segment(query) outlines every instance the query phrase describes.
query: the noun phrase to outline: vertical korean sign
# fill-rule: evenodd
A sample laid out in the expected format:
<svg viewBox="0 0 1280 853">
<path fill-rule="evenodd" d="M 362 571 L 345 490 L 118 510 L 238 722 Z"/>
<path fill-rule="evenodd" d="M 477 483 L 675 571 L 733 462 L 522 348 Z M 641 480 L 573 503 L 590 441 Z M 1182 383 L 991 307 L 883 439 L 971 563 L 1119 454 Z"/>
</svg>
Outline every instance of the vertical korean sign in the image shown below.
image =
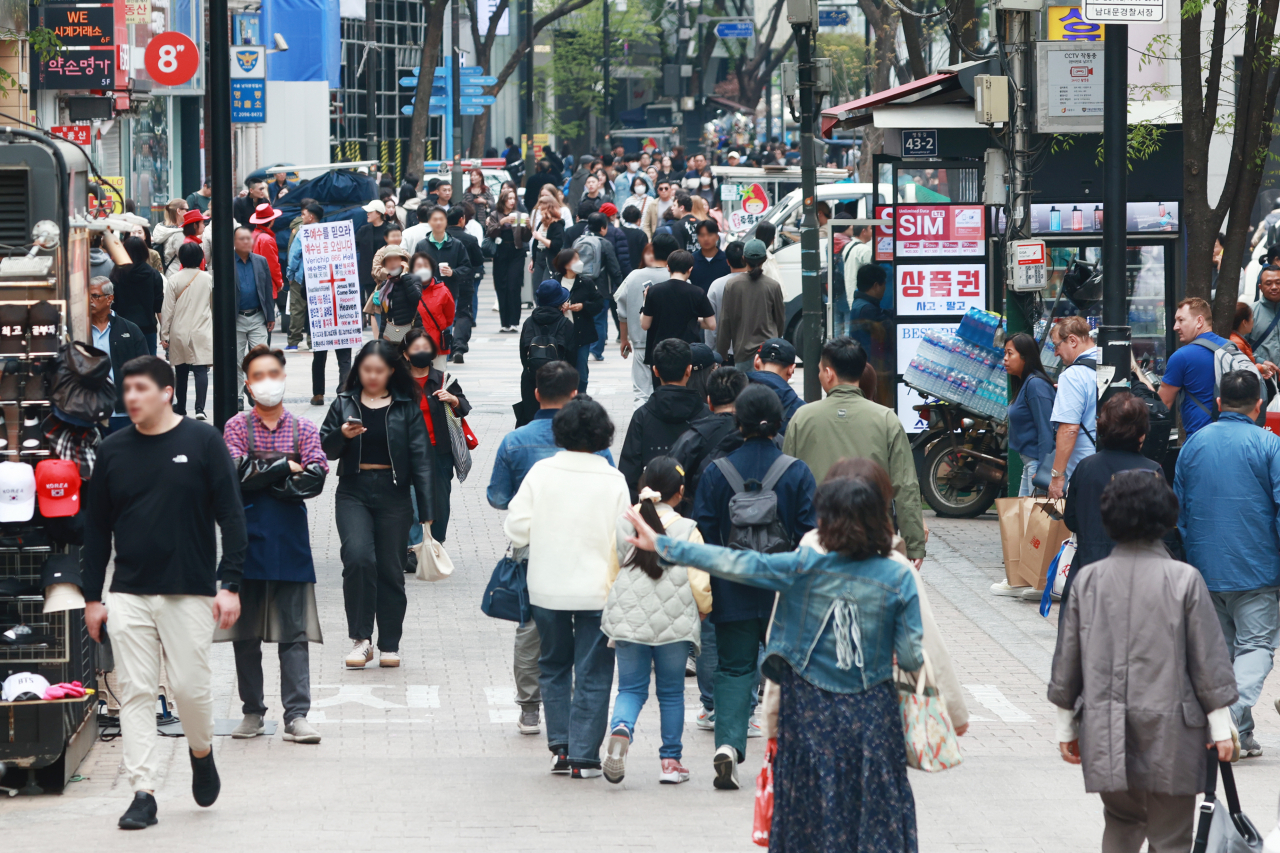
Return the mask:
<svg viewBox="0 0 1280 853">
<path fill-rule="evenodd" d="M 363 345 L 360 296 L 353 228 L 350 221 L 303 225 L 300 230 L 307 295 L 307 306 L 313 350 L 357 348 Z"/>
</svg>

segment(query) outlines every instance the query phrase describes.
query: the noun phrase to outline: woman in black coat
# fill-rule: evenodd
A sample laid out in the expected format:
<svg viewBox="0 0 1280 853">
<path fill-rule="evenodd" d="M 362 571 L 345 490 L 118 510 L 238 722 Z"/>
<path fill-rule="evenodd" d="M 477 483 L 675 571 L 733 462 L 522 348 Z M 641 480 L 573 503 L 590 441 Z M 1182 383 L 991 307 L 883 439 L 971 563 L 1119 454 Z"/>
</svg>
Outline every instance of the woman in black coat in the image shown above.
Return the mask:
<svg viewBox="0 0 1280 853">
<path fill-rule="evenodd" d="M 148 354 L 156 354 L 158 317 L 162 310 L 164 299 L 164 279 L 148 262 L 150 252 L 143 239 L 135 236 L 127 236 L 121 241 L 131 263 L 115 266 L 110 275 L 114 288 L 113 310 L 118 315 L 126 318 L 139 327 L 146 339 Z"/>
<path fill-rule="evenodd" d="M 409 331 L 402 344 L 402 351 L 410 366 L 410 374 L 422 390 L 420 404 L 433 452 L 433 493 L 434 511 L 431 526 L 431 537 L 440 543 L 445 541 L 450 513 L 451 482 L 456 468 L 446 411 L 447 406 L 460 418 L 466 417 L 472 409 L 458 382 L 450 376 L 445 388 L 446 373 L 431 366 L 438 353 L 434 339 L 423 330 L 415 328 Z M 421 527 L 415 525 L 411 530 L 409 543 L 411 547 L 422 541 Z"/>
<path fill-rule="evenodd" d="M 586 393 L 588 381 L 590 345 L 598 340 L 599 334 L 593 319 L 605 306 L 605 298 L 596 285 L 595 280 L 579 275 L 584 265 L 573 248 L 563 248 L 556 256 L 554 262 L 555 276 L 569 291 L 569 310 L 572 314 L 577 352 L 576 367 L 579 372 L 579 393 Z"/>
</svg>

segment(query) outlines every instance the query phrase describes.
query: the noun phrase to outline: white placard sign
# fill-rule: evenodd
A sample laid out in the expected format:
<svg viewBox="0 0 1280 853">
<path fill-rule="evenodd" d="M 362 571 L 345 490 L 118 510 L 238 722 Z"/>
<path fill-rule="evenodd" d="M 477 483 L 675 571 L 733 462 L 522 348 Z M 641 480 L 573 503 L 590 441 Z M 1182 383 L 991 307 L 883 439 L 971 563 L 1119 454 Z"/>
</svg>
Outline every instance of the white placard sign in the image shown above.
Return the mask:
<svg viewBox="0 0 1280 853">
<path fill-rule="evenodd" d="M 908 366 L 917 353 L 920 341 L 927 332 L 940 333 L 944 332 L 955 333 L 959 327 L 957 323 L 933 323 L 907 324 L 897 325 L 897 341 L 896 346 L 897 368 L 899 374 L 905 374 Z M 897 408 L 900 420 L 908 433 L 917 433 L 927 429 L 927 425 L 912 408 L 926 401 L 920 394 L 903 383 L 898 383 Z"/>
<path fill-rule="evenodd" d="M 1085 21 L 1091 23 L 1132 23 L 1151 24 L 1164 23 L 1166 19 L 1165 0 L 1085 0 L 1082 15 Z"/>
<path fill-rule="evenodd" d="M 361 323 L 361 308 L 356 249 L 351 221 L 305 224 L 300 230 L 307 295 L 307 307 L 313 350 L 359 348 L 364 344 Z"/>
<path fill-rule="evenodd" d="M 895 266 L 897 289 L 896 307 L 898 316 L 931 316 L 965 314 L 970 308 L 986 309 L 985 265 L 979 263 L 965 264 L 940 264 L 910 265 L 901 263 Z"/>
</svg>

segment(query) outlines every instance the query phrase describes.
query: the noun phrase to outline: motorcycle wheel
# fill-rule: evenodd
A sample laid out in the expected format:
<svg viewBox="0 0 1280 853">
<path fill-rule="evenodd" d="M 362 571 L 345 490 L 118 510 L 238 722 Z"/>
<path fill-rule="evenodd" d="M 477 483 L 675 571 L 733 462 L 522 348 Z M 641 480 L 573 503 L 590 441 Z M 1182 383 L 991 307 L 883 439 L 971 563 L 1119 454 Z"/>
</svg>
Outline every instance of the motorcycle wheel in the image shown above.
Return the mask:
<svg viewBox="0 0 1280 853">
<path fill-rule="evenodd" d="M 933 444 L 925 454 L 924 467 L 925 473 L 920 482 L 924 499 L 939 516 L 949 518 L 971 518 L 980 515 L 992 506 L 1001 491 L 1000 484 L 980 479 L 972 473 L 978 460 L 956 453 L 949 438 L 943 437 Z"/>
</svg>

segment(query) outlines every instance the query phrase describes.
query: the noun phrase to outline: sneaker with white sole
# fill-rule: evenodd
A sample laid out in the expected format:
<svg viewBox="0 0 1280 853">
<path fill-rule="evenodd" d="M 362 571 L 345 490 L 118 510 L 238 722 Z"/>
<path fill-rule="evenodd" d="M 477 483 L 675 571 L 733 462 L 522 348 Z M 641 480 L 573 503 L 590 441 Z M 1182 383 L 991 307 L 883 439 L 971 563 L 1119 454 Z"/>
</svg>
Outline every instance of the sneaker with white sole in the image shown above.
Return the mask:
<svg viewBox="0 0 1280 853">
<path fill-rule="evenodd" d="M 299 717 L 286 722 L 283 741 L 307 744 L 315 744 L 321 742 L 321 735 L 309 722 L 305 717 Z"/>
<path fill-rule="evenodd" d="M 688 781 L 690 777 L 690 772 L 676 759 L 663 759 L 661 765 L 660 784 L 678 784 Z"/>
<path fill-rule="evenodd" d="M 631 739 L 629 729 L 624 725 L 619 725 L 612 732 L 607 745 L 606 754 L 602 766 L 603 775 L 611 783 L 620 783 L 625 776 L 626 759 Z"/>
<path fill-rule="evenodd" d="M 379 657 L 379 667 L 399 667 L 401 664 L 401 657 L 397 652 L 387 651 L 381 651 Z"/>
<path fill-rule="evenodd" d="M 1031 589 L 1029 586 L 1012 586 L 1006 580 L 994 583 L 990 587 L 990 591 L 993 595 L 1011 597 L 1021 597 L 1026 590 Z"/>
<path fill-rule="evenodd" d="M 585 779 L 598 778 L 603 775 L 602 770 L 597 767 L 573 767 L 571 773 L 571 778 L 576 779 Z"/>
<path fill-rule="evenodd" d="M 713 764 L 715 775 L 713 782 L 714 787 L 721 790 L 738 790 L 740 787 L 737 770 L 738 758 L 735 748 L 727 744 L 721 746 L 716 752 L 713 758 Z"/>
<path fill-rule="evenodd" d="M 566 775 L 570 773 L 571 767 L 567 755 L 567 749 L 553 751 L 553 758 L 551 765 L 550 772 L 559 775 Z"/>
<path fill-rule="evenodd" d="M 540 733 L 540 725 L 539 710 L 536 708 L 523 709 L 517 722 L 518 729 L 521 734 L 530 735 L 534 735 Z"/>
<path fill-rule="evenodd" d="M 346 668 L 363 668 L 367 663 L 373 659 L 373 648 L 370 639 L 364 639 L 362 640 L 353 640 L 353 647 L 344 660 Z"/>
<path fill-rule="evenodd" d="M 710 731 L 714 731 L 715 725 L 715 711 L 702 707 L 700 710 L 696 720 L 696 724 L 699 729 Z"/>
<path fill-rule="evenodd" d="M 696 664 L 696 660 L 692 655 L 687 658 L 685 669 L 685 677 L 695 677 L 697 673 Z"/>
<path fill-rule="evenodd" d="M 747 733 L 747 738 L 759 738 L 763 736 L 761 725 L 761 720 L 758 712 L 752 714 L 749 719 Z"/>
<path fill-rule="evenodd" d="M 231 737 L 235 739 L 249 739 L 263 734 L 265 729 L 262 716 L 257 714 L 245 714 L 240 724 L 231 732 Z"/>
<path fill-rule="evenodd" d="M 1252 732 L 1240 734 L 1239 739 L 1240 758 L 1246 758 L 1257 757 L 1263 755 L 1263 750 L 1260 744 L 1256 740 Z"/>
</svg>

